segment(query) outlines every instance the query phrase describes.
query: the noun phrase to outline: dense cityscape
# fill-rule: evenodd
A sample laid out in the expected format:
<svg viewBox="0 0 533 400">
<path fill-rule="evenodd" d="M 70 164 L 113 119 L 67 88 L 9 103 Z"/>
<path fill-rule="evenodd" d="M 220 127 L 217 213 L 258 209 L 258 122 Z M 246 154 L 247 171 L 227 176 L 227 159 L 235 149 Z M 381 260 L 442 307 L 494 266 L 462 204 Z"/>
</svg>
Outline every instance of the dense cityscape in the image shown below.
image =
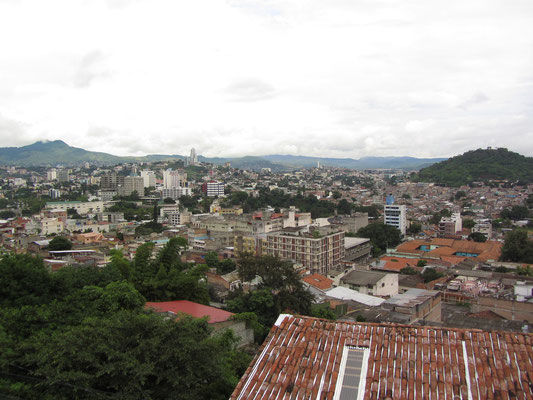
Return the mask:
<svg viewBox="0 0 533 400">
<path fill-rule="evenodd" d="M 515 399 L 531 396 L 531 345 L 533 314 L 533 253 L 532 230 L 533 184 L 505 179 L 486 179 L 451 186 L 422 180 L 424 170 L 386 169 L 357 170 L 321 165 L 278 172 L 268 168 L 233 168 L 230 162 L 219 165 L 201 162 L 193 148 L 185 159 L 100 165 L 88 162 L 75 166 L 3 166 L 0 170 L 0 226 L 2 250 L 0 339 L 7 351 L 1 357 L 0 390 L 16 398 L 96 398 L 117 395 L 121 398 L 245 398 L 261 390 L 265 399 L 280 390 L 310 399 L 346 390 L 345 396 L 357 396 L 357 389 L 377 398 L 399 398 L 403 385 L 420 384 L 420 393 L 453 395 L 468 392 L 485 399 L 489 390 L 516 394 Z M 339 322 L 350 336 L 356 365 L 366 358 L 374 367 L 354 376 L 363 386 L 354 385 L 346 371 L 342 385 L 330 380 L 335 367 L 327 362 L 331 349 L 320 339 L 316 349 L 324 358 L 314 362 L 327 386 L 306 383 L 305 363 L 297 349 L 320 329 L 335 335 Z M 529 353 L 528 366 L 508 362 L 507 388 L 488 387 L 486 382 L 473 388 L 465 370 L 453 378 L 446 365 L 463 361 L 467 351 L 498 351 L 476 336 L 485 331 L 499 331 L 498 339 L 509 355 L 514 342 L 527 345 L 511 351 Z M 420 376 L 406 365 L 400 377 L 378 355 L 380 351 L 392 351 L 398 359 L 398 350 L 375 350 L 385 334 L 377 331 L 386 329 L 387 343 L 399 334 L 411 349 L 423 337 L 429 338 L 432 347 L 449 346 L 432 334 L 461 335 L 465 352 L 458 361 L 428 354 L 423 365 L 441 365 L 435 373 Z M 497 380 L 495 373 L 483 370 L 484 352 L 469 367 L 486 380 Z M 285 381 L 273 379 L 295 361 L 302 372 Z M 287 359 L 281 363 L 267 349 L 276 342 Z M 287 347 L 286 335 L 295 335 L 298 345 Z M 358 340 L 350 324 L 362 330 Z M 178 389 L 185 395 L 169 395 Z"/>
</svg>

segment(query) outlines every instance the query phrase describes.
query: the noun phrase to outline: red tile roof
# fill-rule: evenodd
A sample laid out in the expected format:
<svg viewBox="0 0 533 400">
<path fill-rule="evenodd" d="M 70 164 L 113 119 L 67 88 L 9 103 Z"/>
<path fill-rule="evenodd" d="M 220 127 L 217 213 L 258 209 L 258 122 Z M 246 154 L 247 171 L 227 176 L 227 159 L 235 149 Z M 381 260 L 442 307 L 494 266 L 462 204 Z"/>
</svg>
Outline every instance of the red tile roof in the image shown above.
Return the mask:
<svg viewBox="0 0 533 400">
<path fill-rule="evenodd" d="M 529 385 L 533 380 L 533 334 L 459 329 L 433 328 L 392 324 L 374 324 L 339 321 L 335 322 L 300 316 L 287 316 L 273 327 L 263 345 L 231 395 L 231 399 L 333 399 L 337 385 L 342 382 L 341 361 L 345 346 L 354 346 L 368 348 L 368 360 L 362 362 L 366 372 L 364 380 L 364 399 L 487 399 L 533 399 L 533 387 Z"/>
<path fill-rule="evenodd" d="M 310 285 L 311 285 L 319 289 L 324 290 L 331 288 L 334 281 L 322 275 L 316 273 L 311 275 L 305 276 L 302 280 Z"/>
<path fill-rule="evenodd" d="M 147 302 L 144 308 L 150 308 L 158 312 L 171 312 L 175 314 L 184 313 L 192 316 L 196 318 L 208 317 L 208 323 L 214 323 L 223 322 L 229 320 L 234 314 L 230 312 L 216 308 L 185 300 L 179 300 L 181 301 L 158 302 Z"/>
<path fill-rule="evenodd" d="M 400 272 L 400 270 L 409 266 L 414 267 L 417 265 L 418 259 L 413 259 L 389 256 L 380 257 L 380 261 L 384 261 L 385 263 L 384 267 L 379 270 L 396 272 Z"/>
</svg>

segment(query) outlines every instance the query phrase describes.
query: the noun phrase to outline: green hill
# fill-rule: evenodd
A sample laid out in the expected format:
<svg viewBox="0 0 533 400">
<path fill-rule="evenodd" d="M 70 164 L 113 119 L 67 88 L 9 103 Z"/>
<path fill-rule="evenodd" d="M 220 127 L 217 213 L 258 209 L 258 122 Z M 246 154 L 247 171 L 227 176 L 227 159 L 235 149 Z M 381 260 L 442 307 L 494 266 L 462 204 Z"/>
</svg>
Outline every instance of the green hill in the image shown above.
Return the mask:
<svg viewBox="0 0 533 400">
<path fill-rule="evenodd" d="M 420 170 L 416 179 L 422 182 L 431 182 L 453 186 L 459 186 L 481 181 L 485 182 L 491 180 L 507 180 L 512 182 L 533 183 L 533 158 L 524 156 L 508 150 L 504 148 L 492 149 L 489 148 L 470 151 L 463 154 L 435 164 Z"/>
</svg>

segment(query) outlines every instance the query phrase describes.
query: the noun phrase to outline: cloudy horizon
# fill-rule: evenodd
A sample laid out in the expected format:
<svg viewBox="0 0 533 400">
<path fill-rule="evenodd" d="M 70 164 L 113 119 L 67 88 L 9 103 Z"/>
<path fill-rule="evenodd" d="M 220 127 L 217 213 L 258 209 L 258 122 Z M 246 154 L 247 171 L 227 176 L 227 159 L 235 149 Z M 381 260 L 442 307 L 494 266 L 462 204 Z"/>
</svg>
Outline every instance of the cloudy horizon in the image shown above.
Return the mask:
<svg viewBox="0 0 533 400">
<path fill-rule="evenodd" d="M 207 0 L 203 1 L 139 0 L 0 0 L 0 147 L 23 146 L 39 140 L 62 140 L 72 146 L 119 155 L 188 154 L 192 146 L 205 157 L 235 157 L 247 155 L 285 154 L 343 158 L 378 156 L 448 157 L 486 146 L 502 147 L 533 157 L 533 3 L 529 0 L 500 1 L 494 0 L 449 1 L 405 0 L 331 0 L 326 3 L 315 0 Z"/>
</svg>

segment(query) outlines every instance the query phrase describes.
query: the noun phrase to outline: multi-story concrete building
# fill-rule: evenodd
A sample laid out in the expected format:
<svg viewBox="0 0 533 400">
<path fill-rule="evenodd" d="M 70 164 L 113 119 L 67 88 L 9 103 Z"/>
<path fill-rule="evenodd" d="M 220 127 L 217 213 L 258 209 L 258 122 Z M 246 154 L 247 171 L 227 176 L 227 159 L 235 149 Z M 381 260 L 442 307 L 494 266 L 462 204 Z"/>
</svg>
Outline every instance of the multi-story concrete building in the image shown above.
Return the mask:
<svg viewBox="0 0 533 400">
<path fill-rule="evenodd" d="M 57 218 L 43 218 L 40 222 L 40 234 L 47 236 L 53 234 L 59 234 L 63 232 L 65 227 L 64 223 L 61 219 Z"/>
<path fill-rule="evenodd" d="M 144 196 L 144 180 L 142 177 L 134 176 L 128 176 L 124 178 L 124 184 L 118 187 L 118 194 L 121 196 L 129 196 L 136 191 L 139 196 Z"/>
<path fill-rule="evenodd" d="M 157 186 L 156 185 L 156 176 L 155 172 L 148 170 L 145 170 L 141 171 L 140 175 L 143 179 L 144 188 L 153 187 Z"/>
<path fill-rule="evenodd" d="M 384 223 L 396 227 L 404 236 L 406 233 L 406 227 L 407 223 L 406 212 L 406 206 L 404 205 L 388 204 L 384 206 Z"/>
<path fill-rule="evenodd" d="M 100 177 L 100 186 L 101 190 L 116 191 L 119 186 L 123 186 L 125 177 L 126 176 L 118 175 L 115 173 L 107 173 L 109 174 L 105 174 Z"/>
<path fill-rule="evenodd" d="M 484 219 L 486 220 L 476 220 L 476 224 L 475 225 L 472 229 L 472 233 L 478 232 L 481 233 L 486 236 L 487 240 L 490 240 L 492 237 L 492 225 L 490 221 L 491 220 Z"/>
<path fill-rule="evenodd" d="M 57 171 L 54 167 L 53 169 L 47 171 L 47 179 L 48 181 L 52 181 L 57 179 Z"/>
<path fill-rule="evenodd" d="M 57 180 L 60 182 L 68 182 L 70 181 L 69 170 L 65 169 L 60 169 L 62 170 L 57 171 Z"/>
<path fill-rule="evenodd" d="M 209 197 L 221 196 L 224 195 L 225 184 L 222 182 L 210 181 L 208 182 L 204 182 L 202 186 L 202 191 Z"/>
<path fill-rule="evenodd" d="M 188 187 L 174 187 L 169 189 L 165 188 L 164 187 L 161 191 L 161 198 L 163 199 L 170 198 L 174 200 L 178 200 L 180 197 L 188 195 L 189 197 L 192 193 L 192 190 Z"/>
<path fill-rule="evenodd" d="M 300 264 L 311 273 L 318 273 L 324 275 L 331 269 L 341 264 L 345 256 L 344 235 L 342 231 L 326 235 L 320 235 L 317 230 L 313 233 L 304 232 L 299 228 L 287 228 L 281 232 L 274 232 L 267 234 L 263 249 L 263 254 L 271 255 Z"/>
<path fill-rule="evenodd" d="M 462 218 L 460 213 L 453 213 L 451 217 L 444 217 L 440 219 L 439 226 L 439 234 L 438 232 L 439 237 L 449 237 L 454 236 L 458 233 L 462 231 Z"/>
<path fill-rule="evenodd" d="M 104 202 L 102 201 L 83 202 L 79 201 L 67 201 L 63 202 L 46 202 L 46 209 L 51 210 L 56 210 L 67 211 L 70 207 L 76 210 L 78 214 L 82 215 L 89 214 L 94 214 L 99 213 L 104 211 Z"/>
<path fill-rule="evenodd" d="M 185 172 L 181 170 L 176 170 L 168 169 L 163 172 L 163 188 L 168 189 L 185 186 L 186 180 L 187 180 L 187 176 Z"/>
</svg>

